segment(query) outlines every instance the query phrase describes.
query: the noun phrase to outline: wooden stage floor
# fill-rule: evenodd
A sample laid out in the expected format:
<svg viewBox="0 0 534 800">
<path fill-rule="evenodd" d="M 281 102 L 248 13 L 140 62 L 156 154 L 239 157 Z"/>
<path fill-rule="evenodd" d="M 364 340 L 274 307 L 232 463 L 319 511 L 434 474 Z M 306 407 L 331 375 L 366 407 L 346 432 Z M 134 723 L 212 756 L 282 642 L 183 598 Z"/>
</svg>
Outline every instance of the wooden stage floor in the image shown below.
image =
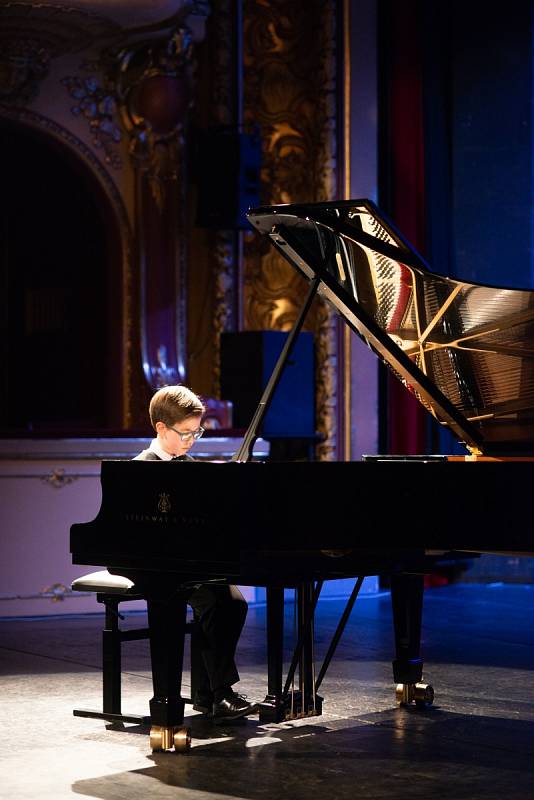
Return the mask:
<svg viewBox="0 0 534 800">
<path fill-rule="evenodd" d="M 0 621 L 0 680 L 4 733 L 0 747 L 0 784 L 3 796 L 12 800 L 61 800 L 74 797 L 125 800 L 172 798 L 176 800 L 261 800 L 329 798 L 333 800 L 416 798 L 527 800 L 534 797 L 534 585 L 456 585 L 426 591 L 423 633 L 424 678 L 436 688 L 435 706 L 427 711 L 396 708 L 390 663 L 393 647 L 389 594 L 359 598 L 322 689 L 324 716 L 277 725 L 260 725 L 256 717 L 240 725 L 215 727 L 187 706 L 194 738 L 188 754 L 150 753 L 147 729 L 137 725 L 112 726 L 104 721 L 72 717 L 73 707 L 100 705 L 99 647 L 102 618 L 98 615 Z M 250 609 L 238 656 L 242 681 L 236 688 L 259 700 L 265 695 L 264 607 Z M 124 643 L 123 712 L 147 713 L 151 690 L 147 642 Z M 320 601 L 315 641 L 319 658 L 324 650 L 344 604 L 339 600 Z M 144 626 L 144 614 L 128 615 L 127 626 Z M 292 604 L 287 605 L 288 628 L 292 627 Z"/>
</svg>

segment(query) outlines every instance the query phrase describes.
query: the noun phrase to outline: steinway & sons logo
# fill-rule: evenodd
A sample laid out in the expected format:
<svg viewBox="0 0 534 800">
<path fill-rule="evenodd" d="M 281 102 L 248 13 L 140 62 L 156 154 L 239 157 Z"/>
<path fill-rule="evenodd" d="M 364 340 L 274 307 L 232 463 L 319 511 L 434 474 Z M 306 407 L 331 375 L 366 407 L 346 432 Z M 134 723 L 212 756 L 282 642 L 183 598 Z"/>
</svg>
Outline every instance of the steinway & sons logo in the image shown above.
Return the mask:
<svg viewBox="0 0 534 800">
<path fill-rule="evenodd" d="M 128 522 L 182 525 L 193 526 L 204 526 L 206 522 L 206 517 L 194 514 L 172 513 L 172 505 L 170 495 L 165 492 L 160 492 L 156 495 L 155 508 L 154 512 L 123 512 L 123 519 Z"/>
<path fill-rule="evenodd" d="M 169 513 L 171 510 L 171 505 L 170 498 L 169 494 L 161 492 L 159 495 L 157 506 L 158 511 L 162 513 Z"/>
</svg>

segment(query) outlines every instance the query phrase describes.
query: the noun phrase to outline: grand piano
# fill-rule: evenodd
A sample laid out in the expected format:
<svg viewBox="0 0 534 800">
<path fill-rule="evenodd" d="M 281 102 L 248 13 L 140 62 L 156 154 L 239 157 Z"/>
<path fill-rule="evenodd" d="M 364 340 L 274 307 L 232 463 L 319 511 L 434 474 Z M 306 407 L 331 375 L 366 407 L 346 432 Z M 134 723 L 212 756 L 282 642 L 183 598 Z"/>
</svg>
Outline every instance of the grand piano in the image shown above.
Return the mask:
<svg viewBox="0 0 534 800">
<path fill-rule="evenodd" d="M 181 463 L 140 461 L 101 463 L 102 505 L 94 521 L 71 526 L 72 563 L 101 565 L 132 578 L 147 599 L 154 695 L 150 703 L 152 750 L 185 749 L 190 741 L 184 722 L 184 701 L 180 692 L 186 610 L 184 591 L 193 584 L 211 581 L 266 587 L 268 685 L 259 720 L 272 722 L 321 713 L 323 701 L 319 690 L 365 575 L 383 574 L 390 578 L 395 644 L 393 679 L 399 704 L 431 705 L 434 689 L 424 682 L 420 645 L 424 576 L 443 560 L 483 553 L 534 555 L 534 533 L 528 501 L 534 482 L 534 292 L 466 283 L 432 273 L 424 261 L 374 204 L 367 200 L 272 206 L 250 210 L 249 220 L 308 282 L 303 305 L 240 448 L 229 464 L 196 463 L 184 469 Z M 465 456 L 412 459 L 380 458 L 355 462 L 252 462 L 252 449 L 287 359 L 316 294 L 325 298 L 443 427 L 465 446 Z M 354 577 L 356 582 L 320 669 L 313 661 L 314 612 L 324 580 Z M 295 586 L 298 611 L 297 637 L 287 676 L 283 678 L 283 588 Z"/>
</svg>

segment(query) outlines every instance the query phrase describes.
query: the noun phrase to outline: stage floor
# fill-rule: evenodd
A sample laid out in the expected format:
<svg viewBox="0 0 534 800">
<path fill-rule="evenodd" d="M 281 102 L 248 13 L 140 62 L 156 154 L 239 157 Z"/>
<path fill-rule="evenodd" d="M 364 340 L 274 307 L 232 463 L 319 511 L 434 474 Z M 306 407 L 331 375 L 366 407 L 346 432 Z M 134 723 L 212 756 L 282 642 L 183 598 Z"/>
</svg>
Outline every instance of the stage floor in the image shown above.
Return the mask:
<svg viewBox="0 0 534 800">
<path fill-rule="evenodd" d="M 427 711 L 396 708 L 391 669 L 393 646 L 389 595 L 365 596 L 357 601 L 345 634 L 322 686 L 324 716 L 277 725 L 260 725 L 255 717 L 240 725 L 215 727 L 187 706 L 194 747 L 185 755 L 149 752 L 148 729 L 134 725 L 113 727 L 103 721 L 71 716 L 73 707 L 98 707 L 101 701 L 100 638 L 102 619 L 100 615 L 0 622 L 0 680 L 4 733 L 0 747 L 0 783 L 2 796 L 14 800 L 61 800 L 75 796 L 111 800 L 207 799 L 294 800 L 328 797 L 334 800 L 416 798 L 507 800 L 534 798 L 534 585 L 484 585 L 467 584 L 431 589 L 426 592 L 423 637 L 425 678 L 436 690 L 435 706 Z M 242 679 L 237 688 L 253 699 L 262 699 L 266 690 L 264 635 L 265 609 L 251 608 L 237 655 Z M 151 690 L 147 642 L 123 644 L 123 712 L 147 713 Z M 319 661 L 344 605 L 341 600 L 320 601 L 316 631 L 316 653 Z M 128 615 L 127 627 L 144 626 L 144 614 Z M 293 626 L 293 606 L 287 605 L 288 629 Z"/>
</svg>

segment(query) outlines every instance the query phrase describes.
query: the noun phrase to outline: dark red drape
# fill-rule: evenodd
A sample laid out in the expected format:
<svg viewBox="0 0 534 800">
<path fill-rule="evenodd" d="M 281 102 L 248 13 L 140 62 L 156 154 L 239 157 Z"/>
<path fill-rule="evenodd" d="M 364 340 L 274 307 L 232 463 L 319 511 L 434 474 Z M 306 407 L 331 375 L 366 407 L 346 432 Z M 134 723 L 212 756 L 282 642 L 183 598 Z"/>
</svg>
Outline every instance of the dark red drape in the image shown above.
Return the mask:
<svg viewBox="0 0 534 800">
<path fill-rule="evenodd" d="M 418 25 L 417 0 L 406 0 L 401 3 L 396 2 L 386 3 L 388 11 L 383 23 L 388 26 L 385 78 L 388 98 L 387 107 L 386 165 L 389 214 L 401 232 L 418 250 L 423 251 L 425 238 L 425 192 L 422 51 Z M 393 376 L 387 376 L 388 449 L 391 453 L 406 454 L 424 453 L 427 449 L 427 413 L 413 395 Z"/>
</svg>

